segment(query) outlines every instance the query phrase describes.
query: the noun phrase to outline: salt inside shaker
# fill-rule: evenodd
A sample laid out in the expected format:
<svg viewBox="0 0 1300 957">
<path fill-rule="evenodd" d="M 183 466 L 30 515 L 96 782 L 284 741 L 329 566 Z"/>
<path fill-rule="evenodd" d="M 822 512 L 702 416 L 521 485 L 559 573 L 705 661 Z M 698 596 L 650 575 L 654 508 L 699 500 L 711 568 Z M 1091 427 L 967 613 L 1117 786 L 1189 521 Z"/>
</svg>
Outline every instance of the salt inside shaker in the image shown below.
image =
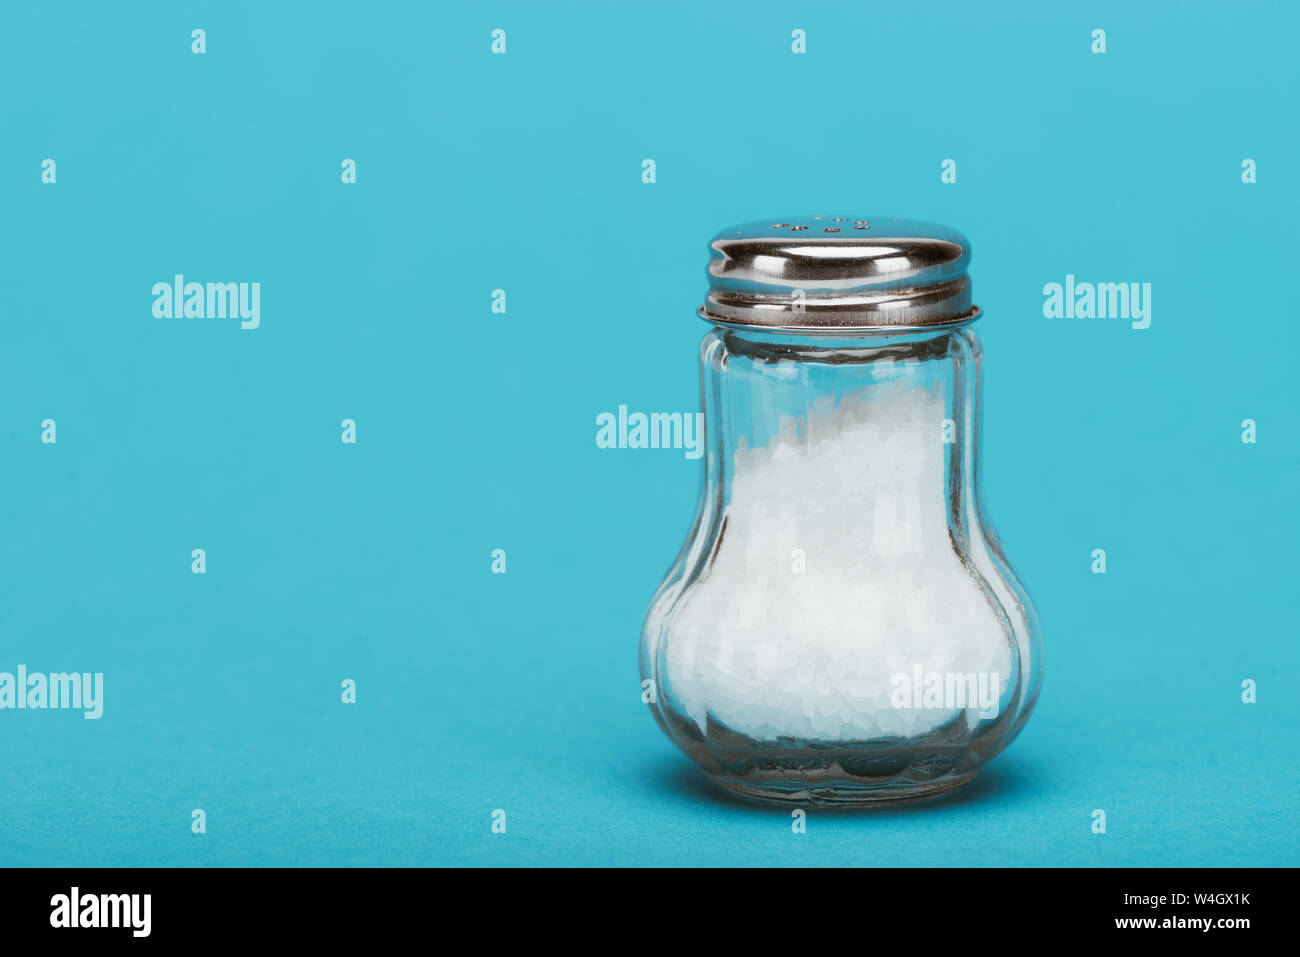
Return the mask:
<svg viewBox="0 0 1300 957">
<path fill-rule="evenodd" d="M 815 216 L 766 220 L 723 230 L 711 242 L 708 295 L 699 315 L 713 325 L 701 344 L 706 440 L 704 487 L 694 527 L 645 616 L 640 657 L 644 695 L 662 729 L 721 786 L 744 797 L 795 804 L 858 807 L 937 796 L 968 781 L 1018 733 L 1037 699 L 1042 673 L 1040 626 L 1027 595 L 1015 577 L 982 509 L 978 465 L 980 343 L 969 326 L 981 313 L 971 302 L 970 245 L 962 234 L 943 226 L 896 218 Z"/>
</svg>

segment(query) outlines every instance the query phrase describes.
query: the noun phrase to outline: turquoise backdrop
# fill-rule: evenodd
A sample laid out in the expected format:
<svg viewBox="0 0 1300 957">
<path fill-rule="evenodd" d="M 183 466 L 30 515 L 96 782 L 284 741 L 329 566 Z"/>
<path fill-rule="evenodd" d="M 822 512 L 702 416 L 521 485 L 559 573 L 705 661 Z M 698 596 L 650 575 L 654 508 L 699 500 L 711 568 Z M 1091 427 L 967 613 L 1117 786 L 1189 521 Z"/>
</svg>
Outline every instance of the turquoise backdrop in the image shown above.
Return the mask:
<svg viewBox="0 0 1300 957">
<path fill-rule="evenodd" d="M 103 717 L 58 710 L 0 710 L 0 865 L 718 865 L 1297 865 L 1297 848 L 1297 448 L 1294 337 L 1300 7 L 1257 3 L 757 3 L 549 4 L 157 2 L 4 3 L 0 18 L 0 670 L 103 672 Z M 789 812 L 741 806 L 710 791 L 641 705 L 635 646 L 645 605 L 688 530 L 703 466 L 678 452 L 598 449 L 595 416 L 618 409 L 695 411 L 706 241 L 719 227 L 772 215 L 838 210 L 939 220 L 969 235 L 986 358 L 984 474 L 991 514 L 1045 624 L 1046 683 L 1024 735 L 960 797 L 928 806 L 863 814 L 810 813 L 806 834 L 792 834 Z M 1153 284 L 1150 328 L 1113 320 L 1045 318 L 1043 286 L 1066 278 Z M 179 274 L 198 282 L 260 282 L 259 322 L 154 317 L 152 287 Z M 493 549 L 507 553 L 507 574 L 492 574 Z"/>
</svg>

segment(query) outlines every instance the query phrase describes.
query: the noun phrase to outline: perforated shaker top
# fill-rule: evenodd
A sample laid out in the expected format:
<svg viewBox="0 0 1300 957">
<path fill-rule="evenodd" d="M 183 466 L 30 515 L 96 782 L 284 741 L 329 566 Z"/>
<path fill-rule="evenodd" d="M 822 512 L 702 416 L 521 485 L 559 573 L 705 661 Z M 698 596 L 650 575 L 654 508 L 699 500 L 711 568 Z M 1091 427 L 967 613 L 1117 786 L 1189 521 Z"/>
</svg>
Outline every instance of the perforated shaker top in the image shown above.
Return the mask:
<svg viewBox="0 0 1300 957">
<path fill-rule="evenodd" d="M 722 230 L 710 241 L 709 292 L 699 315 L 717 324 L 776 330 L 845 332 L 959 325 L 977 319 L 980 310 L 971 302 L 971 284 L 967 271 L 971 256 L 970 244 L 963 234 L 942 225 L 893 217 L 819 215 L 762 220 Z"/>
</svg>

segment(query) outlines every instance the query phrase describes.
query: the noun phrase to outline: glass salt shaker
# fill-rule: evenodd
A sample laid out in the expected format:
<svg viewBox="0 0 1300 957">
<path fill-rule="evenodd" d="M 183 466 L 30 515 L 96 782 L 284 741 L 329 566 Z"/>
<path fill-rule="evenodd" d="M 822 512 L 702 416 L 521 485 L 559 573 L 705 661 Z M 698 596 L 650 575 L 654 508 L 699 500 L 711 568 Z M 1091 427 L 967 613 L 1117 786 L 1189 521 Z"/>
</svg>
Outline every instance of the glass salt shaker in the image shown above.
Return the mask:
<svg viewBox="0 0 1300 957">
<path fill-rule="evenodd" d="M 967 238 L 944 226 L 895 218 L 816 216 L 762 221 L 720 231 L 711 242 L 708 297 L 699 315 L 713 325 L 701 343 L 706 450 L 703 494 L 689 539 L 648 608 L 640 648 L 643 695 L 664 731 L 722 787 L 741 796 L 782 803 L 827 806 L 875 805 L 937 796 L 967 782 L 1020 731 L 1035 702 L 1043 676 L 1040 624 L 984 513 L 979 482 L 980 343 L 969 326 L 981 313 L 972 303 Z"/>
</svg>

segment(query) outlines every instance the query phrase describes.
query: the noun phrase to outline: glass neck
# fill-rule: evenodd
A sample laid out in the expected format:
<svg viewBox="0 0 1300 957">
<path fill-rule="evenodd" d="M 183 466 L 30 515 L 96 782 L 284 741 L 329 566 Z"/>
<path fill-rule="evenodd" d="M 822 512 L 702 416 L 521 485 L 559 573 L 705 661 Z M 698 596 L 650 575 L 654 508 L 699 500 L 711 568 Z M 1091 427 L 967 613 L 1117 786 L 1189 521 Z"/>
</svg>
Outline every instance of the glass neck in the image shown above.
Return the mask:
<svg viewBox="0 0 1300 957">
<path fill-rule="evenodd" d="M 782 500 L 804 521 L 820 509 L 858 509 L 867 502 L 915 530 L 946 537 L 944 524 L 912 514 L 920 502 L 953 509 L 952 522 L 965 525 L 961 514 L 974 499 L 975 445 L 979 375 L 978 340 L 964 327 L 908 333 L 826 337 L 716 329 L 705 337 L 702 354 L 709 483 L 719 504 L 727 507 L 735 501 L 758 516 L 782 487 Z"/>
</svg>

